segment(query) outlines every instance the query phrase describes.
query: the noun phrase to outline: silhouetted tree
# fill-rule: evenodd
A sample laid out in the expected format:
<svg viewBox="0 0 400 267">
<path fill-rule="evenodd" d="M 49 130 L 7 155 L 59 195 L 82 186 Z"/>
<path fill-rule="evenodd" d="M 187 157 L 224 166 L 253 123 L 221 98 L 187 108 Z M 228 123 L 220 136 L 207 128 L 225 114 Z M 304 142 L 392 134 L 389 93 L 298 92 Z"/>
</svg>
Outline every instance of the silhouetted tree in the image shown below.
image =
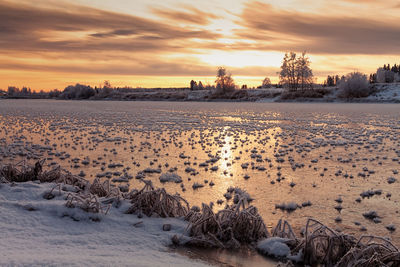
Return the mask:
<svg viewBox="0 0 400 267">
<path fill-rule="evenodd" d="M 313 83 L 313 75 L 312 71 L 310 67 L 310 61 L 305 52 L 303 52 L 301 56 L 297 57 L 295 52 L 291 52 L 285 54 L 279 75 L 280 79 L 280 83 L 291 91 L 295 91 L 299 89 L 299 88 L 303 90 L 307 88 L 311 88 Z"/>
<path fill-rule="evenodd" d="M 199 91 L 200 90 L 204 90 L 204 87 L 201 81 L 199 81 L 198 86 Z"/>
<path fill-rule="evenodd" d="M 48 94 L 50 99 L 51 98 L 57 98 L 59 97 L 61 93 L 58 89 L 53 89 L 55 90 L 51 90 Z"/>
<path fill-rule="evenodd" d="M 235 90 L 235 86 L 233 78 L 232 79 L 231 74 L 227 74 L 226 69 L 222 67 L 219 67 L 217 71 L 217 78 L 215 82 L 216 84 L 217 93 L 224 94 L 231 91 Z"/>
<path fill-rule="evenodd" d="M 339 75 L 336 75 L 335 78 L 335 85 L 337 85 L 340 80 L 339 77 Z"/>
<path fill-rule="evenodd" d="M 271 81 L 270 78 L 267 77 L 266 76 L 262 82 L 261 88 L 269 88 L 273 85 L 271 85 Z"/>
<path fill-rule="evenodd" d="M 399 73 L 399 69 L 397 65 L 395 63 L 394 65 L 391 69 L 391 71 L 395 73 Z"/>
<path fill-rule="evenodd" d="M 376 83 L 377 81 L 377 76 L 374 72 L 373 74 L 370 74 L 369 82 L 372 84 L 372 83 Z"/>
<path fill-rule="evenodd" d="M 106 80 L 105 80 L 103 84 L 103 88 L 112 88 L 110 81 Z"/>
<path fill-rule="evenodd" d="M 197 85 L 196 81 L 192 80 L 191 79 L 190 86 L 190 90 L 196 90 L 197 89 Z"/>
<path fill-rule="evenodd" d="M 13 86 L 9 86 L 7 92 L 8 96 L 17 96 L 20 92 L 19 88 Z"/>
<path fill-rule="evenodd" d="M 335 86 L 335 80 L 333 76 L 328 75 L 326 80 L 326 84 L 328 87 Z"/>
</svg>

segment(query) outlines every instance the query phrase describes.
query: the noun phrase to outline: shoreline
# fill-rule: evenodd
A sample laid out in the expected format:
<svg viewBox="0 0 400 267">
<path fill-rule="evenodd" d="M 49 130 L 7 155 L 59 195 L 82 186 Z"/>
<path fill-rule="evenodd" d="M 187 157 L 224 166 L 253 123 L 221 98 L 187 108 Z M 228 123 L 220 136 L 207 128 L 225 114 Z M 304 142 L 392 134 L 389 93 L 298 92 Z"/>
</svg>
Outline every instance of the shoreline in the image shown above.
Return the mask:
<svg viewBox="0 0 400 267">
<path fill-rule="evenodd" d="M 109 102 L 179 102 L 186 103 L 184 102 L 205 103 L 313 103 L 346 104 L 400 104 L 400 100 L 386 100 L 380 101 L 368 99 L 339 100 L 335 99 L 317 99 L 311 98 L 296 100 L 291 99 L 289 100 L 277 99 L 263 98 L 255 100 L 241 100 L 223 99 L 201 100 L 188 100 L 168 99 L 164 100 L 158 99 L 69 99 L 29 98 L 0 98 L 0 101 L 9 100 L 38 100 L 61 101 L 85 101 L 102 102 L 100 101 Z"/>
<path fill-rule="evenodd" d="M 153 101 L 190 102 L 254 102 L 301 103 L 337 103 L 400 103 L 400 83 L 383 83 L 371 85 L 369 96 L 359 97 L 344 97 L 340 95 L 340 91 L 338 87 L 317 87 L 313 89 L 292 91 L 276 87 L 252 89 L 238 89 L 224 93 L 218 93 L 212 90 L 191 90 L 187 88 L 172 88 L 132 89 L 110 88 L 108 94 L 100 94 L 84 95 L 76 94 L 70 95 L 60 92 L 60 95 L 50 95 L 50 93 L 34 94 L 4 95 L 0 97 L 0 99 L 43 99 L 66 100 L 110 101 Z"/>
</svg>

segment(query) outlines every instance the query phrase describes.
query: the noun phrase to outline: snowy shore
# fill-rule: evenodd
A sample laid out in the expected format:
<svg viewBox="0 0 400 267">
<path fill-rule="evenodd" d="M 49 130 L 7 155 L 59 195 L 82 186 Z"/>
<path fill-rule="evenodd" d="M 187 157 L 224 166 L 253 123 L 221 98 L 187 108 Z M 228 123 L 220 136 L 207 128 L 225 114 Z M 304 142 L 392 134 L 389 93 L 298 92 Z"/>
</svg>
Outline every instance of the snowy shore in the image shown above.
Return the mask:
<svg viewBox="0 0 400 267">
<path fill-rule="evenodd" d="M 211 90 L 196 90 L 192 91 L 185 88 L 166 88 L 144 89 L 132 89 L 128 91 L 120 91 L 116 89 L 107 95 L 101 96 L 95 96 L 83 99 L 90 100 L 127 101 L 167 101 L 184 102 L 188 101 L 205 102 L 259 102 L 263 103 L 268 102 L 295 102 L 299 103 L 306 102 L 318 102 L 322 103 L 327 102 L 332 103 L 400 103 L 400 83 L 378 83 L 371 86 L 371 93 L 368 97 L 352 98 L 340 98 L 338 95 L 339 90 L 336 86 L 332 87 L 325 87 L 319 86 L 311 90 L 288 92 L 281 88 L 272 87 L 268 88 L 248 89 L 236 90 L 225 95 L 220 95 L 216 94 Z M 0 96 L 0 100 L 9 98 L 14 99 L 42 99 L 50 98 L 46 95 L 41 96 L 39 95 L 21 95 L 12 97 L 4 96 Z M 71 100 L 79 100 L 84 98 L 71 98 Z M 59 98 L 65 100 L 69 98 Z"/>
<path fill-rule="evenodd" d="M 61 196 L 56 192 L 56 197 L 51 200 L 44 199 L 43 194 L 52 189 L 55 185 L 51 183 L 38 184 L 34 182 L 14 184 L 0 184 L 0 227 L 1 231 L 0 246 L 0 266 L 7 266 L 165 266 L 209 266 L 208 264 L 191 259 L 176 253 L 171 253 L 168 247 L 171 243 L 171 237 L 176 234 L 182 234 L 188 222 L 174 218 L 150 218 L 144 217 L 139 219 L 133 215 L 123 213 L 128 207 L 123 204 L 118 208 L 112 207 L 107 215 L 88 213 L 78 208 L 68 208 L 64 205 L 67 192 L 61 191 Z M 171 231 L 163 231 L 163 224 L 171 224 Z"/>
</svg>

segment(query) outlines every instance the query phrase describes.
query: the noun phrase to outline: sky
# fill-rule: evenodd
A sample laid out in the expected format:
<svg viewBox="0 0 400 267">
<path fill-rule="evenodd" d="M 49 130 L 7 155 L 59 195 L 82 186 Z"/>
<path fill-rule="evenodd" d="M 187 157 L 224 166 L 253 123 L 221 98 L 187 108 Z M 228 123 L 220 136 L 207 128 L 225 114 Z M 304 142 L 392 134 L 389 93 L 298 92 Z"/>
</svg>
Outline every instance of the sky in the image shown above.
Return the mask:
<svg viewBox="0 0 400 267">
<path fill-rule="evenodd" d="M 238 85 L 246 84 L 250 87 L 260 85 L 264 77 L 270 77 L 273 82 L 278 82 L 278 71 L 285 53 L 292 51 L 299 53 L 306 51 L 311 60 L 311 67 L 318 82 L 322 83 L 328 74 L 344 74 L 354 71 L 371 73 L 384 64 L 400 63 L 400 0 L 387 0 L 383 1 L 369 0 L 281 0 L 277 1 L 211 0 L 69 0 L 0 0 L 0 88 L 27 86 L 39 90 L 62 89 L 70 84 L 81 83 L 99 87 L 106 79 L 114 86 L 145 87 L 188 87 L 191 79 L 202 80 L 203 84 L 213 84 L 218 66 L 226 67 Z"/>
</svg>

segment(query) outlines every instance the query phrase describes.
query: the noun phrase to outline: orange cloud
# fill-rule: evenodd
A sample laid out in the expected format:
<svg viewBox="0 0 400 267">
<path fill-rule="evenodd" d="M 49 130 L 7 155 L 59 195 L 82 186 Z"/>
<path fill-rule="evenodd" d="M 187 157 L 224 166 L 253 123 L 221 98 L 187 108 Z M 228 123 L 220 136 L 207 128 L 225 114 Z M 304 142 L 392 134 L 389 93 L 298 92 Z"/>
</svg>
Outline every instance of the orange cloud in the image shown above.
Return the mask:
<svg viewBox="0 0 400 267">
<path fill-rule="evenodd" d="M 176 22 L 181 22 L 189 24 L 194 24 L 205 25 L 209 24 L 210 20 L 211 19 L 215 19 L 219 18 L 215 15 L 211 13 L 202 11 L 196 8 L 189 8 L 189 11 L 182 11 L 170 9 L 166 9 L 154 8 L 151 10 L 157 15 L 163 18 Z"/>
<path fill-rule="evenodd" d="M 400 25 L 397 20 L 378 20 L 369 18 L 333 15 L 326 15 L 314 13 L 304 13 L 292 11 L 276 9 L 272 5 L 259 2 L 250 2 L 244 9 L 240 19 L 238 23 L 245 28 L 236 31 L 237 38 L 243 38 L 258 41 L 251 45 L 246 44 L 247 49 L 262 50 L 286 50 L 307 51 L 314 54 L 399 54 L 400 40 Z M 244 45 L 238 44 L 231 46 L 232 49 L 244 49 Z"/>
<path fill-rule="evenodd" d="M 29 80 L 43 88 L 52 89 L 58 83 L 63 87 L 62 76 L 69 82 L 100 82 L 106 79 L 125 81 L 127 85 L 142 84 L 150 85 L 152 81 L 157 86 L 168 80 L 168 86 L 182 86 L 184 78 L 207 77 L 212 83 L 217 65 L 224 65 L 237 77 L 242 76 L 252 87 L 254 81 L 267 75 L 276 82 L 278 69 L 284 52 L 306 50 L 312 58 L 312 67 L 317 77 L 335 73 L 342 74 L 356 69 L 370 73 L 385 63 L 395 63 L 395 55 L 399 55 L 400 39 L 400 20 L 393 8 L 397 2 L 390 0 L 384 4 L 372 1 L 344 0 L 329 2 L 312 0 L 252 1 L 239 0 L 234 3 L 226 0 L 197 2 L 168 0 L 158 5 L 156 0 L 137 0 L 134 5 L 142 5 L 139 13 L 129 13 L 122 8 L 106 10 L 111 4 L 105 0 L 96 1 L 72 0 L 76 3 L 86 3 L 91 6 L 84 6 L 65 1 L 41 0 L 33 2 L 26 0 L 0 0 L 0 87 L 4 88 L 8 85 L 30 85 Z M 124 1 L 115 0 L 112 5 L 133 5 Z M 373 14 L 375 10 L 388 15 L 384 17 Z M 163 4 L 174 8 L 162 8 Z M 145 79 L 143 83 L 134 79 Z M 353 12 L 358 6 L 361 11 Z M 102 9 L 97 8 L 102 2 Z"/>
</svg>

